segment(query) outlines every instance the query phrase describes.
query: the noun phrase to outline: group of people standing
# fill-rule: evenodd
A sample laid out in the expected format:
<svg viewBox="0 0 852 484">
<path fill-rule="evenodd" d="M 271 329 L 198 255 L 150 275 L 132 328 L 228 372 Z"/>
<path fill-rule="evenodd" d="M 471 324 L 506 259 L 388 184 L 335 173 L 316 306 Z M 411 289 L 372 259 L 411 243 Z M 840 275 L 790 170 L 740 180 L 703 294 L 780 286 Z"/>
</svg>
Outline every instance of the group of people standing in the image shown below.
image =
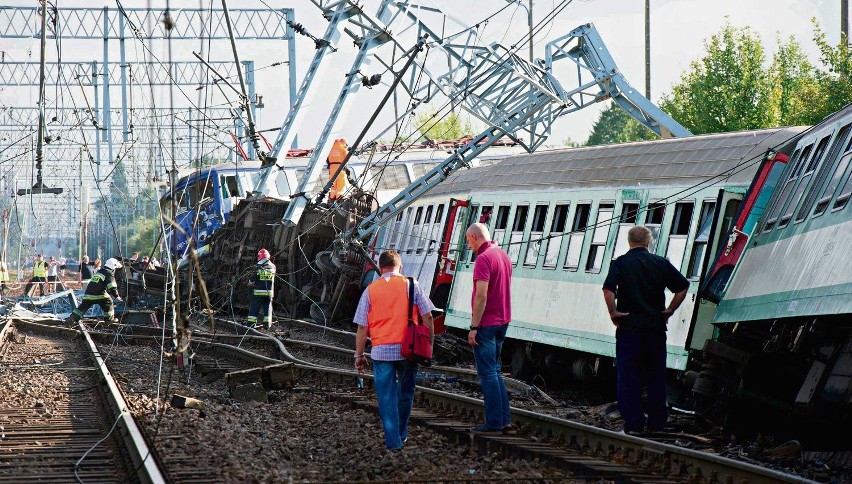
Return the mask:
<svg viewBox="0 0 852 484">
<path fill-rule="evenodd" d="M 51 255 L 47 261 L 42 254 L 38 254 L 34 263 L 32 277 L 25 287 L 24 291 L 24 295 L 29 295 L 37 284 L 41 296 L 45 295 L 45 285 L 48 293 L 66 289 L 62 279 L 65 275 L 67 267 L 65 258 L 60 255 L 59 260 Z"/>
<path fill-rule="evenodd" d="M 663 430 L 667 420 L 666 323 L 686 297 L 689 282 L 669 261 L 648 251 L 653 235 L 647 227 L 637 226 L 628 232 L 629 252 L 613 261 L 603 286 L 604 302 L 615 328 L 618 402 L 626 433 L 657 432 Z M 408 309 L 412 305 L 420 322 L 428 327 L 434 341 L 433 319 L 431 313 L 436 308 L 412 277 L 414 304 L 409 303 L 408 278 L 402 275 L 402 263 L 397 251 L 387 250 L 379 256 L 380 275 L 362 294 L 353 321 L 358 325 L 353 366 L 362 373 L 368 368 L 365 350 L 368 335 L 372 344 L 371 356 L 375 387 L 387 450 L 396 451 L 402 448 L 408 436 L 408 423 L 413 404 L 417 364 L 403 358 L 401 350 L 409 318 Z M 484 401 L 484 422 L 470 429 L 474 434 L 513 435 L 519 430 L 513 425 L 508 395 L 501 370 L 501 352 L 511 318 L 511 290 L 512 264 L 508 254 L 492 241 L 486 224 L 476 223 L 467 228 L 465 240 L 475 254 L 468 344 L 472 347 Z M 669 304 L 665 304 L 665 289 L 675 294 Z M 642 400 L 643 389 L 647 391 L 647 405 Z"/>
</svg>

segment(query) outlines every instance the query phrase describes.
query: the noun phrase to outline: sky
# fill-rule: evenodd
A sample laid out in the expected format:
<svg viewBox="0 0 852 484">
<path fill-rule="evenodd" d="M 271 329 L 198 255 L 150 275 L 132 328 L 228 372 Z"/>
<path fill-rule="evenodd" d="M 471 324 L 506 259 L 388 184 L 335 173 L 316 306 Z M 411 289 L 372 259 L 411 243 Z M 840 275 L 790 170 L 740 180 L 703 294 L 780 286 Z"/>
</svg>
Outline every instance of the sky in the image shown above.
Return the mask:
<svg viewBox="0 0 852 484">
<path fill-rule="evenodd" d="M 727 22 L 737 27 L 749 27 L 760 36 L 769 57 L 775 51 L 778 37 L 794 36 L 814 63 L 819 61 L 810 18 L 815 18 L 833 45 L 839 40 L 839 0 L 651 0 L 651 100 L 656 103 L 678 80 L 690 63 L 703 55 L 705 41 Z M 644 0 L 573 0 L 554 20 L 535 35 L 534 56 L 543 58 L 546 41 L 562 36 L 581 24 L 594 23 L 620 70 L 639 92 L 645 92 Z M 279 128 L 287 115 L 289 95 L 286 65 L 272 65 L 287 60 L 285 39 L 271 40 L 241 40 L 236 43 L 241 59 L 255 61 L 256 91 L 263 95 L 265 108 L 258 110 L 257 124 L 260 129 Z M 455 19 L 467 25 L 480 24 L 479 43 L 499 42 L 510 46 L 526 35 L 528 30 L 526 10 L 529 0 L 507 4 L 505 0 L 432 0 L 425 3 L 451 13 Z M 330 72 L 320 81 L 318 98 L 305 114 L 305 119 L 299 128 L 299 147 L 312 148 L 328 115 L 333 100 L 352 61 L 354 49 L 345 37 L 331 60 Z M 322 36 L 327 23 L 316 6 L 309 0 L 228 0 L 229 9 L 294 8 L 296 20 L 317 36 Z M 567 141 L 584 142 L 603 106 L 598 105 L 564 116 L 555 123 L 547 146 L 561 146 Z M 351 141 L 355 139 L 386 89 L 380 86 L 372 90 L 362 89 L 354 96 L 348 116 L 342 121 L 339 135 Z M 67 40 L 62 43 L 63 62 L 97 61 L 102 59 L 103 42 L 96 40 Z M 38 39 L 0 39 L 0 50 L 6 61 L 38 61 Z M 8 85 L 8 80 L 0 79 L 0 106 L 35 106 L 38 96 L 36 88 Z M 296 72 L 299 85 L 313 55 L 313 42 L 301 36 L 296 37 Z M 202 42 L 196 39 L 172 41 L 174 60 L 193 61 L 192 52 L 201 50 Z M 61 8 L 116 8 L 116 1 L 53 0 Z M 187 86 L 175 92 L 175 108 L 188 108 L 186 98 L 197 100 L 206 91 Z M 220 61 L 233 60 L 229 42 L 220 40 L 210 44 L 210 59 Z M 171 8 L 221 8 L 221 0 L 183 0 L 170 2 Z M 562 0 L 533 0 L 534 23 L 539 23 Z M 123 0 L 125 8 L 165 9 L 166 1 Z M 130 38 L 127 44 L 128 61 L 142 60 L 141 42 Z M 151 104 L 152 97 L 144 86 L 136 86 L 135 105 Z M 158 107 L 169 106 L 168 90 L 156 88 L 153 99 Z M 160 59 L 166 59 L 169 45 L 166 41 L 154 41 L 153 50 Z M 212 92 L 208 101 L 212 103 L 234 102 L 235 96 Z M 5 0 L 5 6 L 37 6 L 37 0 Z M 118 62 L 117 40 L 110 40 L 110 61 Z M 368 11 L 375 11 L 379 0 L 361 0 Z M 113 108 L 119 107 L 120 93 L 114 88 L 111 95 Z M 386 126 L 393 118 L 383 113 L 375 126 Z M 49 88 L 49 102 L 59 102 Z M 504 11 L 484 23 L 498 8 Z M 55 52 L 49 49 L 48 60 L 55 61 Z M 518 53 L 526 58 L 527 50 L 524 46 Z M 81 106 L 83 101 L 78 94 L 73 94 Z M 139 164 L 136 171 L 141 174 L 145 167 Z M 93 95 L 91 86 L 86 88 L 89 97 Z M 374 66 L 364 71 L 370 73 L 378 69 Z M 483 127 L 474 121 L 474 127 Z"/>
<path fill-rule="evenodd" d="M 815 17 L 833 43 L 839 38 L 839 0 L 651 0 L 651 99 L 656 102 L 670 89 L 690 63 L 703 55 L 703 42 L 728 22 L 735 26 L 747 26 L 760 35 L 769 55 L 774 51 L 777 36 L 795 36 L 814 62 L 818 60 L 818 53 L 812 41 L 813 29 L 810 18 Z M 536 36 L 535 57 L 543 57 L 545 40 L 551 40 L 584 23 L 594 23 L 620 69 L 630 83 L 641 92 L 645 92 L 644 39 L 644 0 L 574 0 L 553 22 Z M 276 127 L 282 123 L 287 110 L 286 69 L 282 66 L 257 72 L 257 90 L 263 94 L 266 106 L 258 116 L 262 128 Z M 502 40 L 508 45 L 525 35 L 528 29 L 526 11 L 527 0 L 521 0 L 522 5 L 511 5 L 481 28 L 481 41 L 486 42 Z M 471 26 L 507 4 L 499 0 L 435 0 L 428 3 L 450 12 L 458 19 Z M 560 144 L 565 140 L 584 141 L 601 109 L 594 107 L 565 117 L 556 123 L 550 144 Z M 242 60 L 253 59 L 258 68 L 283 59 L 284 41 L 242 41 L 238 43 Z M 268 0 L 267 4 L 275 8 L 295 8 L 296 19 L 315 35 L 321 36 L 326 24 L 316 7 L 307 0 L 285 2 Z M 319 129 L 327 114 L 327 107 L 317 109 L 307 115 L 308 124 L 300 131 L 300 145 L 307 148 L 318 135 Z M 34 41 L 16 39 L 0 39 L 0 46 L 12 59 L 21 60 L 36 46 Z M 313 55 L 313 44 L 305 37 L 297 37 L 297 72 L 300 81 Z M 349 138 L 354 138 L 363 122 L 364 110 L 354 109 L 343 130 Z M 534 22 L 538 22 L 560 2 L 556 0 L 535 0 L 533 4 Z M 115 2 L 105 1 L 56 0 L 60 7 L 107 6 L 115 9 Z M 259 0 L 229 0 L 229 8 L 266 8 Z M 172 8 L 209 8 L 210 0 L 171 2 Z M 128 8 L 164 8 L 165 2 L 144 2 L 127 0 L 122 3 Z M 213 56 L 223 60 L 232 59 L 228 44 L 220 42 L 212 48 Z M 31 102 L 32 93 L 10 99 L 6 93 L 0 93 L 0 102 L 19 104 Z M 336 92 L 340 86 L 339 77 L 324 81 L 323 92 Z M 347 58 L 340 54 L 337 74 L 343 75 L 353 51 L 348 49 Z M 190 59 L 188 50 L 200 50 L 196 45 L 191 49 L 179 48 L 176 57 Z M 7 5 L 35 5 L 35 1 L 6 0 Z M 366 0 L 367 10 L 374 9 L 377 1 Z M 99 48 L 90 56 L 83 56 L 82 60 L 99 57 Z M 378 89 L 367 93 L 374 97 L 381 96 Z M 221 8 L 220 1 L 213 1 L 214 8 Z M 160 51 L 165 53 L 165 45 L 159 45 Z"/>
</svg>

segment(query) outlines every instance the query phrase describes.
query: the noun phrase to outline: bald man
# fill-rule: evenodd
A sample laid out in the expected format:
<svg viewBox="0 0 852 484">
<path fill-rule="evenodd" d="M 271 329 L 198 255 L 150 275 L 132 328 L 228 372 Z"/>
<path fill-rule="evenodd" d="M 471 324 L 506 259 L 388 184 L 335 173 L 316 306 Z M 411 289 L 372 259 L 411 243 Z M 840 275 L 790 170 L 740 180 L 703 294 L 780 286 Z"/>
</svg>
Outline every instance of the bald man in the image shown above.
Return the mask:
<svg viewBox="0 0 852 484">
<path fill-rule="evenodd" d="M 649 228 L 637 225 L 629 230 L 627 236 L 630 250 L 613 261 L 603 287 L 603 295 L 611 320 L 616 328 L 616 362 L 619 410 L 624 422 L 624 433 L 642 433 L 646 428 L 652 432 L 662 431 L 667 421 L 666 336 L 667 322 L 686 297 L 689 286 L 688 280 L 666 259 L 647 251 L 653 236 Z M 669 305 L 665 305 L 665 289 L 675 293 Z M 642 388 L 647 388 L 647 409 L 642 406 Z"/>
<path fill-rule="evenodd" d="M 485 423 L 470 430 L 475 433 L 491 434 L 504 433 L 509 434 L 514 432 L 508 399 L 508 395 L 501 371 L 501 361 L 500 356 L 508 325 L 511 319 L 511 287 L 512 264 L 508 255 L 491 239 L 487 226 L 481 223 L 470 225 L 466 232 L 466 242 L 476 253 L 473 276 L 472 313 L 468 342 L 473 347 L 477 370 L 482 388 L 485 411 Z"/>
</svg>

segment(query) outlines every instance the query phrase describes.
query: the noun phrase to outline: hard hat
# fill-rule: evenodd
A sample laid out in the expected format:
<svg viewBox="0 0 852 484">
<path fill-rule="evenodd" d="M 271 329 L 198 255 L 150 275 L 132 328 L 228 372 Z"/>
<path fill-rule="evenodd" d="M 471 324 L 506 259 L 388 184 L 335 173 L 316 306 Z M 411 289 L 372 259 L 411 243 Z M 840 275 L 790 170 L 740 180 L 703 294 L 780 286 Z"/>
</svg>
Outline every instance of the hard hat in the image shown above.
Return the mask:
<svg viewBox="0 0 852 484">
<path fill-rule="evenodd" d="M 257 257 L 258 261 L 260 261 L 264 259 L 269 259 L 270 255 L 269 251 L 264 248 L 261 248 L 258 252 Z"/>
<path fill-rule="evenodd" d="M 105 267 L 113 270 L 118 269 L 123 267 L 123 266 L 117 259 L 113 258 L 109 258 L 104 264 Z"/>
</svg>

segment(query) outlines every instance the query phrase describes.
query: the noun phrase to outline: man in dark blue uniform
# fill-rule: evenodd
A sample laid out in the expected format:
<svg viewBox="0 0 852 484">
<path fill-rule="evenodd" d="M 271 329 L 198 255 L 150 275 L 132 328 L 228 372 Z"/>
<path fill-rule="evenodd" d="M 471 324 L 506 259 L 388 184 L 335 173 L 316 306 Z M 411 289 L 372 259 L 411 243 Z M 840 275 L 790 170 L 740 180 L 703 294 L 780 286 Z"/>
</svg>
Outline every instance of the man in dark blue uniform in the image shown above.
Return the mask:
<svg viewBox="0 0 852 484">
<path fill-rule="evenodd" d="M 686 296 L 689 286 L 688 280 L 665 258 L 652 254 L 648 250 L 652 235 L 648 228 L 639 225 L 628 232 L 629 251 L 613 261 L 603 287 L 603 293 L 610 317 L 616 328 L 616 363 L 618 386 L 618 404 L 626 433 L 639 433 L 647 429 L 652 432 L 662 431 L 667 420 L 666 391 L 666 332 L 668 319 L 678 308 Z M 647 389 L 647 421 L 641 398 L 643 386 Z M 665 288 L 675 294 L 669 305 L 665 306 Z"/>
</svg>

